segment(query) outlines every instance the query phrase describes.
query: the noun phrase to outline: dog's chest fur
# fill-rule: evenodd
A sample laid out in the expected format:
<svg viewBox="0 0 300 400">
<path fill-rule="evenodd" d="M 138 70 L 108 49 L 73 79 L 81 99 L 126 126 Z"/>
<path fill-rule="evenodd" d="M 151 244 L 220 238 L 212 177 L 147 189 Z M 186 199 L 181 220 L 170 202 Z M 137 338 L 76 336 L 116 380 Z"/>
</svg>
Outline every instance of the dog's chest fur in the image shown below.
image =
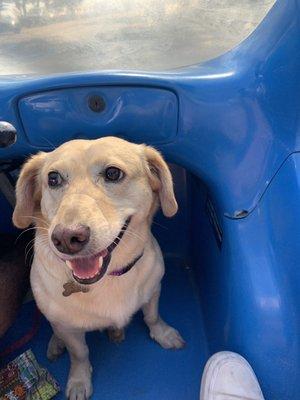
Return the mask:
<svg viewBox="0 0 300 400">
<path fill-rule="evenodd" d="M 63 324 L 71 328 L 77 328 L 88 330 L 103 329 L 109 327 L 124 327 L 136 311 L 149 300 L 153 293 L 158 287 L 164 272 L 164 268 L 159 248 L 146 249 L 143 257 L 132 270 L 121 276 L 106 276 L 99 282 L 91 287 L 87 293 L 78 292 L 66 297 L 62 295 L 64 283 L 68 280 L 65 269 L 60 265 L 50 264 L 55 261 L 41 252 L 36 253 L 31 272 L 31 281 L 33 292 L 39 307 L 50 322 Z M 43 265 L 41 265 L 41 257 L 43 257 Z"/>
</svg>

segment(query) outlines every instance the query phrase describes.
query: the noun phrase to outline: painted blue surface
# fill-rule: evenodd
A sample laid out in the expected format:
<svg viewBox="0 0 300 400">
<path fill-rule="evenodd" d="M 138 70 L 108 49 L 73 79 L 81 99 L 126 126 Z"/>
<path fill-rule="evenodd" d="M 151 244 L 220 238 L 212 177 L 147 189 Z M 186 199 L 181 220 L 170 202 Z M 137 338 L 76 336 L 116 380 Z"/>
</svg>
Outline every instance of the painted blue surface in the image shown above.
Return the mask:
<svg viewBox="0 0 300 400">
<path fill-rule="evenodd" d="M 57 146 L 67 140 L 78 138 L 97 139 L 100 131 L 101 136 L 112 135 L 123 137 L 127 140 L 143 141 L 153 144 L 169 142 L 174 140 L 177 133 L 178 111 L 178 103 L 176 95 L 170 91 L 154 88 L 132 87 L 122 87 L 118 86 L 110 87 L 103 86 L 98 87 L 77 88 L 49 91 L 25 97 L 20 100 L 18 105 L 22 124 L 29 143 L 36 146 Z M 89 98 L 96 95 L 104 99 L 106 106 L 102 113 L 95 112 L 90 109 L 88 103 Z"/>
<path fill-rule="evenodd" d="M 222 227 L 223 233 L 223 241 L 221 251 L 212 239 L 212 228 L 205 216 L 205 209 L 199 210 L 196 204 L 203 204 L 204 191 L 201 184 L 195 178 L 192 183 L 192 197 L 195 208 L 192 208 L 192 218 L 195 223 L 192 237 L 194 266 L 197 276 L 205 326 L 210 354 L 226 348 L 245 355 L 256 371 L 266 399 L 299 399 L 300 347 L 300 306 L 299 302 L 300 272 L 299 266 L 300 252 L 299 242 L 300 238 L 299 226 L 300 216 L 300 154 L 296 153 L 288 158 L 275 177 L 257 207 L 248 217 L 236 220 L 225 219 Z"/>
<path fill-rule="evenodd" d="M 19 141 L 9 149 L 0 149 L 0 159 L 21 158 L 43 147 L 29 142 L 27 138 L 43 132 L 31 132 L 29 127 L 37 126 L 46 132 L 54 127 L 43 117 L 46 107 L 26 113 L 26 122 L 21 120 L 24 98 L 39 96 L 41 92 L 66 89 L 75 93 L 76 88 L 82 87 L 111 92 L 121 87 L 131 88 L 133 94 L 142 87 L 146 102 L 152 90 L 161 89 L 163 93 L 174 93 L 178 102 L 178 117 L 176 133 L 172 132 L 157 145 L 169 161 L 184 167 L 189 173 L 184 177 L 179 169 L 175 172 L 180 194 L 186 201 L 183 206 L 184 219 L 180 216 L 172 222 L 172 244 L 166 237 L 170 232 L 158 231 L 158 238 L 164 245 L 165 252 L 175 254 L 193 268 L 200 291 L 206 340 L 197 340 L 200 348 L 207 346 L 210 353 L 220 350 L 235 350 L 247 357 L 257 373 L 267 400 L 298 400 L 300 396 L 300 348 L 299 322 L 300 308 L 299 281 L 300 216 L 298 209 L 300 189 L 299 185 L 300 111 L 300 0 L 278 0 L 269 14 L 252 35 L 236 48 L 222 56 L 206 63 L 163 73 L 152 74 L 140 72 L 111 72 L 43 77 L 8 77 L 0 82 L 0 118 L 9 121 L 18 128 Z M 158 133 L 164 131 L 155 121 L 150 122 L 158 129 L 149 137 L 132 124 L 137 115 L 129 97 L 122 122 L 125 131 L 128 126 L 132 140 L 155 142 Z M 208 195 L 213 205 L 223 237 L 221 246 L 217 245 L 215 231 L 209 221 L 206 205 Z M 78 122 L 87 118 L 81 109 L 77 119 L 67 119 L 63 122 L 70 132 L 76 132 Z M 177 377 L 169 387 L 171 399 L 182 382 Z M 204 355 L 196 345 L 192 342 L 195 347 L 190 366 Z M 164 104 L 151 104 L 153 115 L 161 115 Z M 107 134 L 106 124 L 99 124 L 98 137 Z M 172 365 L 161 359 L 167 374 Z M 236 214 L 243 210 L 244 219 L 235 219 Z M 188 314 L 191 306 L 188 300 L 185 305 Z M 88 134 L 94 129 L 86 122 Z M 185 235 L 181 235 L 185 220 Z M 73 107 L 70 112 L 72 117 L 76 111 Z M 52 149 L 46 143 L 44 149 Z M 123 369 L 128 369 L 124 360 Z"/>
</svg>

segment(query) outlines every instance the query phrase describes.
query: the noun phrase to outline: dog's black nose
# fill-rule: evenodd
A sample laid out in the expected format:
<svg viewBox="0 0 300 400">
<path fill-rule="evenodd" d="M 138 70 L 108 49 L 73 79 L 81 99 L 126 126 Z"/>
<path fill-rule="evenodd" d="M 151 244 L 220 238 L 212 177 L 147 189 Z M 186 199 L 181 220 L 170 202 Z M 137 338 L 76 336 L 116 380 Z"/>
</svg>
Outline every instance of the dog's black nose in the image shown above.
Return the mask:
<svg viewBox="0 0 300 400">
<path fill-rule="evenodd" d="M 69 254 L 75 254 L 82 250 L 83 248 L 88 242 L 90 238 L 90 228 L 86 226 L 80 225 L 76 227 L 72 228 L 68 228 L 62 225 L 63 224 L 59 224 L 55 226 L 51 236 L 51 239 L 56 248 L 62 253 Z"/>
</svg>

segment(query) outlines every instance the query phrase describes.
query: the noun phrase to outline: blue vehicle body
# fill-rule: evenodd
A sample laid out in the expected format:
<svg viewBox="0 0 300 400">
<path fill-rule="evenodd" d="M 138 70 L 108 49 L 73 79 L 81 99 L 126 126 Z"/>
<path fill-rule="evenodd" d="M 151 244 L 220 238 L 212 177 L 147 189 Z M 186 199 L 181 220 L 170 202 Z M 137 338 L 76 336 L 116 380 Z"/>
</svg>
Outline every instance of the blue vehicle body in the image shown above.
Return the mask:
<svg viewBox="0 0 300 400">
<path fill-rule="evenodd" d="M 0 82 L 0 119 L 11 122 L 18 130 L 18 138 L 16 144 L 6 149 L 0 149 L 0 161 L 22 159 L 39 150 L 51 151 L 52 147 L 72 138 L 94 138 L 106 135 L 117 135 L 132 141 L 152 144 L 161 151 L 169 162 L 175 164 L 174 175 L 182 210 L 178 217 L 169 222 L 174 237 L 166 239 L 166 233 L 158 231 L 158 237 L 166 254 L 175 254 L 192 267 L 199 290 L 204 346 L 198 373 L 209 355 L 220 350 L 237 351 L 247 358 L 255 370 L 267 400 L 299 400 L 300 393 L 300 154 L 300 0 L 278 0 L 267 16 L 250 37 L 234 49 L 218 58 L 202 64 L 162 73 L 118 72 L 60 75 L 45 77 L 1 77 Z M 106 101 L 106 110 L 100 114 L 93 113 L 87 106 L 87 97 L 94 94 L 101 95 Z M 6 211 L 0 218 L 0 231 L 10 230 L 10 209 L 3 199 L 1 205 Z M 195 398 L 195 392 L 187 392 L 186 400 Z M 201 347 L 194 343 L 195 349 L 202 351 Z"/>
</svg>

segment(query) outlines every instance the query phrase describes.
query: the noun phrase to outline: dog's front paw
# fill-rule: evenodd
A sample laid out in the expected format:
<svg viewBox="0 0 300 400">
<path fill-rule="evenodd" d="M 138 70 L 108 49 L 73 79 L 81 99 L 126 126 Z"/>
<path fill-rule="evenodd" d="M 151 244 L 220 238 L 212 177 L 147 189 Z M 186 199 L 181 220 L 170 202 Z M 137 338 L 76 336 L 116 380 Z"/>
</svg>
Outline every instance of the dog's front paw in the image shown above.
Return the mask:
<svg viewBox="0 0 300 400">
<path fill-rule="evenodd" d="M 92 372 L 92 368 L 89 361 L 85 362 L 79 361 L 71 362 L 71 368 L 66 389 L 66 397 L 70 400 L 86 400 L 90 398 L 93 391 L 91 379 Z"/>
<path fill-rule="evenodd" d="M 159 324 L 159 323 L 151 327 L 150 334 L 151 338 L 158 342 L 163 348 L 168 349 L 179 349 L 184 347 L 186 343 L 177 330 L 165 324 Z"/>
<path fill-rule="evenodd" d="M 72 379 L 69 379 L 66 390 L 66 395 L 67 399 L 72 400 L 86 400 L 90 398 L 92 394 L 92 385 L 90 379 L 83 381 L 72 382 Z"/>
<path fill-rule="evenodd" d="M 53 361 L 57 359 L 64 351 L 65 350 L 65 346 L 64 342 L 60 339 L 54 334 L 53 334 L 48 344 L 47 354 L 47 358 L 51 361 Z"/>
</svg>

